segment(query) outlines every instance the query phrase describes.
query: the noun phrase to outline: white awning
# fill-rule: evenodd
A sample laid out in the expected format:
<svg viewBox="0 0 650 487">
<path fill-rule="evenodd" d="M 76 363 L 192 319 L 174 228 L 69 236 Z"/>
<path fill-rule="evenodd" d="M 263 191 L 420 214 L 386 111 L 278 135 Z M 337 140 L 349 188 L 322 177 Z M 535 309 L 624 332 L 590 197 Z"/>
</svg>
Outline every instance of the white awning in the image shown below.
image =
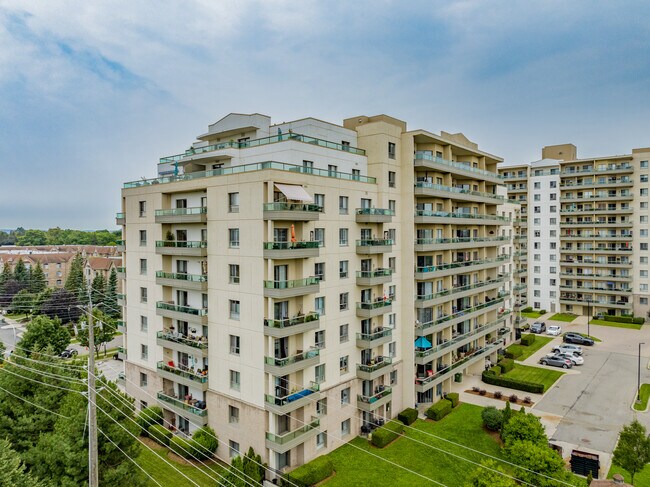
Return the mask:
<svg viewBox="0 0 650 487">
<path fill-rule="evenodd" d="M 309 202 L 314 202 L 313 198 L 302 186 L 276 183 L 275 186 L 286 196 L 288 200 L 296 201 Z"/>
</svg>

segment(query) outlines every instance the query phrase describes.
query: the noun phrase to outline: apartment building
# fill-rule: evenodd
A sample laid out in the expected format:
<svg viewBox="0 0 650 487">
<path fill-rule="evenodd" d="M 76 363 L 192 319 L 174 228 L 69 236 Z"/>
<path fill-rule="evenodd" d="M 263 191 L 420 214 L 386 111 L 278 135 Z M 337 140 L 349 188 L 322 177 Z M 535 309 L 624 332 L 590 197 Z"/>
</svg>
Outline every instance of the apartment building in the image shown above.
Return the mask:
<svg viewBox="0 0 650 487">
<path fill-rule="evenodd" d="M 466 374 L 480 373 L 510 337 L 511 222 L 519 205 L 506 201 L 506 190 L 496 168 L 501 159 L 483 151 L 461 134 L 408 131 L 406 123 L 385 115 L 353 117 L 338 125 L 311 118 L 276 124 L 262 114 L 230 114 L 207 128 L 185 153 L 161 158 L 157 178 L 125 183 L 118 221 L 123 227 L 125 293 L 121 297 L 125 319 L 127 391 L 144 406 L 156 400 L 176 429 L 190 435 L 199 425 L 210 424 L 233 456 L 251 446 L 275 469 L 292 468 L 374 429 L 382 417 L 392 418 L 404 408 L 435 402 Z"/>
<path fill-rule="evenodd" d="M 648 316 L 648 182 L 650 149 L 634 149 L 631 154 L 582 159 L 577 158 L 577 148 L 570 144 L 543 147 L 541 160 L 526 164 L 512 164 L 501 166 L 499 170 L 506 180 L 509 197 L 521 202 L 521 216 L 517 221 L 515 241 L 528 242 L 526 263 L 519 262 L 517 271 L 520 281 L 514 285 L 528 291 L 528 306 L 553 312 L 570 312 L 581 315 L 596 314 Z"/>
</svg>

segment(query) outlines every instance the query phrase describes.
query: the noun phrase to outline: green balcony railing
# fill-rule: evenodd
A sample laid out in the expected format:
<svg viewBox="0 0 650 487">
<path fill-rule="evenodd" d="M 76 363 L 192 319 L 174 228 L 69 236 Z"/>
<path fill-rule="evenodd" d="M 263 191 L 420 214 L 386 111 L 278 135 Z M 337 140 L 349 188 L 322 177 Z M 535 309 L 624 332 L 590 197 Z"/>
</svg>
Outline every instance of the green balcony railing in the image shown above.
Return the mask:
<svg viewBox="0 0 650 487">
<path fill-rule="evenodd" d="M 472 359 L 486 352 L 490 352 L 491 351 L 501 344 L 501 340 L 498 340 L 494 343 L 478 349 L 463 358 L 458 360 L 450 366 L 445 367 L 433 374 L 429 376 L 421 378 L 416 378 L 416 383 L 422 385 L 426 384 L 465 364 Z"/>
<path fill-rule="evenodd" d="M 390 209 L 372 208 L 356 208 L 356 215 L 373 215 L 394 216 L 396 211 Z"/>
<path fill-rule="evenodd" d="M 392 296 L 387 299 L 383 300 L 379 300 L 371 302 L 357 302 L 357 309 L 369 310 L 378 309 L 390 306 L 392 303 Z"/>
<path fill-rule="evenodd" d="M 456 218 L 468 219 L 487 220 L 496 220 L 506 222 L 512 221 L 507 217 L 496 215 L 472 213 L 458 212 L 451 212 L 428 210 L 415 210 L 415 217 L 433 217 Z"/>
<path fill-rule="evenodd" d="M 298 316 L 293 318 L 281 319 L 264 319 L 264 326 L 271 328 L 289 328 L 296 325 L 317 321 L 319 318 L 319 314 L 315 312 L 310 312 L 304 315 Z"/>
<path fill-rule="evenodd" d="M 116 267 L 116 272 L 119 273 L 126 274 L 126 267 Z"/>
<path fill-rule="evenodd" d="M 492 306 L 502 304 L 504 303 L 504 299 L 494 299 L 487 302 L 482 303 L 473 307 L 467 308 L 463 310 L 457 312 L 450 315 L 443 315 L 436 319 L 428 322 L 422 323 L 416 323 L 416 328 L 423 330 L 466 315 L 480 310 Z"/>
<path fill-rule="evenodd" d="M 428 151 L 416 151 L 415 153 L 414 164 L 419 160 L 423 160 L 430 161 L 463 170 L 478 174 L 500 179 L 504 179 L 504 177 L 496 173 L 472 167 L 469 162 L 465 163 L 453 161 L 449 161 L 439 157 L 434 156 L 432 152 Z"/>
<path fill-rule="evenodd" d="M 363 333 L 357 333 L 355 337 L 359 340 L 372 341 L 385 337 L 393 336 L 392 335 L 393 328 L 383 328 L 378 331 L 371 333 L 367 334 Z"/>
<path fill-rule="evenodd" d="M 629 164 L 613 164 L 609 165 L 605 165 L 602 167 L 595 167 L 591 166 L 586 168 L 581 168 L 577 169 L 573 168 L 569 168 L 561 171 L 562 176 L 563 175 L 580 174 L 596 172 L 604 172 L 613 171 L 628 170 L 634 168 Z"/>
<path fill-rule="evenodd" d="M 264 281 L 264 289 L 291 289 L 304 287 L 314 285 L 319 283 L 320 279 L 317 277 L 310 277 L 301 279 L 281 281 L 267 280 Z"/>
<path fill-rule="evenodd" d="M 469 332 L 458 335 L 449 340 L 443 342 L 438 345 L 426 350 L 415 350 L 415 356 L 421 358 L 425 358 L 435 353 L 448 348 L 466 339 L 481 333 L 501 323 L 505 320 L 505 316 L 498 317 L 498 319 L 483 325 L 478 326 Z"/>
<path fill-rule="evenodd" d="M 360 247 L 384 246 L 389 246 L 394 245 L 394 241 L 391 239 L 358 239 L 355 246 Z"/>
<path fill-rule="evenodd" d="M 307 397 L 316 392 L 318 392 L 320 387 L 318 383 L 310 382 L 310 386 L 301 390 L 291 392 L 281 397 L 275 396 L 276 395 L 265 394 L 265 402 L 277 406 L 284 406 L 304 397 Z"/>
<path fill-rule="evenodd" d="M 422 301 L 434 299 L 441 297 L 452 295 L 474 289 L 479 289 L 491 285 L 503 282 L 509 278 L 509 273 L 496 279 L 491 280 L 487 280 L 483 282 L 474 283 L 469 285 L 459 287 L 455 287 L 451 289 L 440 291 L 435 293 L 431 293 L 420 295 L 416 295 L 416 301 Z"/>
<path fill-rule="evenodd" d="M 371 396 L 367 396 L 360 394 L 357 395 L 357 401 L 368 404 L 372 404 L 383 398 L 392 394 L 392 387 L 382 387 L 384 389 Z"/>
<path fill-rule="evenodd" d="M 156 271 L 156 277 L 161 278 L 181 281 L 194 282 L 208 282 L 208 276 L 205 274 L 200 275 L 196 274 L 178 273 L 170 273 L 162 271 Z"/>
<path fill-rule="evenodd" d="M 316 212 L 320 213 L 324 209 L 320 206 L 315 204 L 301 203 L 277 202 L 271 203 L 266 203 L 262 206 L 264 211 L 295 211 L 312 212 Z"/>
<path fill-rule="evenodd" d="M 155 244 L 157 248 L 207 248 L 207 241 L 182 241 L 166 240 L 161 241 L 156 241 Z"/>
<path fill-rule="evenodd" d="M 478 260 L 473 260 L 461 262 L 456 262 L 445 264 L 426 266 L 419 266 L 415 267 L 415 272 L 420 273 L 434 272 L 438 271 L 458 268 L 471 266 L 475 266 L 484 264 L 489 263 L 496 263 L 504 261 L 509 259 L 509 255 L 504 254 L 494 258 Z"/>
<path fill-rule="evenodd" d="M 300 242 L 263 242 L 263 250 L 286 250 L 309 249 L 318 249 L 322 243 L 319 241 L 312 241 Z"/>
<path fill-rule="evenodd" d="M 415 239 L 415 244 L 418 245 L 443 244 L 464 243 L 486 242 L 497 241 L 507 241 L 511 238 L 507 236 L 499 236 L 495 237 L 473 237 L 475 238 L 467 237 L 445 238 L 421 238 Z"/>
<path fill-rule="evenodd" d="M 393 275 L 393 270 L 389 268 L 380 268 L 375 270 L 367 271 L 356 271 L 356 278 L 368 278 L 387 277 Z"/>
<path fill-rule="evenodd" d="M 119 212 L 121 213 L 116 213 L 116 219 L 124 219 L 125 217 L 125 213 Z"/>
<path fill-rule="evenodd" d="M 279 435 L 267 432 L 266 435 L 266 439 L 274 443 L 279 445 L 283 445 L 298 438 L 304 434 L 314 429 L 318 428 L 320 424 L 320 418 L 315 418 L 308 424 L 296 430 Z"/>
<path fill-rule="evenodd" d="M 188 404 L 182 400 L 175 397 L 170 396 L 161 392 L 157 392 L 157 398 L 161 401 L 170 404 L 176 407 L 184 410 L 198 416 L 203 417 L 207 416 L 208 410 L 206 409 L 201 409 Z"/>
<path fill-rule="evenodd" d="M 311 349 L 306 351 L 289 357 L 281 358 L 269 357 L 265 357 L 265 364 L 273 366 L 282 367 L 302 361 L 308 359 L 319 357 L 320 353 L 320 349 Z"/>
<path fill-rule="evenodd" d="M 208 342 L 207 337 L 203 337 L 192 339 L 170 331 L 157 331 L 157 338 L 170 342 L 182 344 L 199 349 L 208 349 Z"/>
<path fill-rule="evenodd" d="M 205 374 L 200 374 L 188 369 L 174 366 L 165 363 L 161 361 L 162 362 L 157 362 L 157 369 L 172 373 L 178 376 L 183 378 L 188 379 L 201 383 L 205 383 L 208 381 L 208 377 L 207 370 Z"/>
<path fill-rule="evenodd" d="M 207 308 L 193 308 L 195 307 L 177 305 L 173 303 L 158 301 L 155 306 L 159 309 L 161 309 L 183 313 L 184 313 L 196 316 L 207 316 Z"/>
<path fill-rule="evenodd" d="M 379 356 L 372 361 L 366 364 L 357 364 L 357 369 L 360 371 L 369 373 L 374 372 L 382 368 L 389 366 L 392 362 L 392 358 L 385 356 Z"/>
<path fill-rule="evenodd" d="M 173 216 L 192 215 L 196 215 L 207 214 L 207 207 L 192 207 L 190 208 L 183 208 L 167 209 L 163 209 L 155 210 L 155 216 Z"/>
</svg>

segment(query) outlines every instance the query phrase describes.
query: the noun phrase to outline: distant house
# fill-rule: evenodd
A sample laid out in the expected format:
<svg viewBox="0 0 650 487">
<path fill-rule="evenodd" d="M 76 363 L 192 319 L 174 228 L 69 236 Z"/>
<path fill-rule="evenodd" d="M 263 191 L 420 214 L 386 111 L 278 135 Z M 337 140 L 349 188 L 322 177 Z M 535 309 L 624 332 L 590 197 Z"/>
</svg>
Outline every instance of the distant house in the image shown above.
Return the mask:
<svg viewBox="0 0 650 487">
<path fill-rule="evenodd" d="M 85 263 L 84 274 L 87 281 L 91 281 L 99 275 L 102 275 L 107 282 L 112 270 L 116 268 L 117 264 L 121 262 L 121 259 L 115 259 L 107 257 L 88 257 Z"/>
<path fill-rule="evenodd" d="M 55 288 L 61 288 L 64 286 L 69 273 L 71 262 L 75 255 L 74 253 L 61 252 L 53 253 L 15 253 L 0 253 L 0 267 L 4 267 L 5 262 L 9 263 L 11 269 L 13 270 L 17 262 L 22 259 L 27 268 L 34 268 L 39 262 L 43 269 L 47 282 L 48 287 Z"/>
</svg>

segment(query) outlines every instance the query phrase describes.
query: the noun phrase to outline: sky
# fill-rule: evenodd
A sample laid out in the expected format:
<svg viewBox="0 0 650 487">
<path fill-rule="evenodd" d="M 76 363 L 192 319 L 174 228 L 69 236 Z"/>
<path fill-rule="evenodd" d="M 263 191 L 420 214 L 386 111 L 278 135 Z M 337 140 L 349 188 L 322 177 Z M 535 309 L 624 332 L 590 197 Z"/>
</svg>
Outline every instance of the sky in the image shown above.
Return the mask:
<svg viewBox="0 0 650 487">
<path fill-rule="evenodd" d="M 330 0 L 314 1 L 184 0 L 132 1 L 0 0 L 0 228 L 43 228 L 116 229 L 114 215 L 120 208 L 121 183 L 155 175 L 158 157 L 182 152 L 207 126 L 231 112 L 268 114 L 275 123 L 310 116 L 336 123 L 353 116 L 385 113 L 408 122 L 408 128 L 464 133 L 482 149 L 515 163 L 540 159 L 542 146 L 570 142 L 578 146 L 578 157 L 630 153 L 632 148 L 650 145 L 650 2 L 469 0 L 448 1 Z"/>
</svg>

